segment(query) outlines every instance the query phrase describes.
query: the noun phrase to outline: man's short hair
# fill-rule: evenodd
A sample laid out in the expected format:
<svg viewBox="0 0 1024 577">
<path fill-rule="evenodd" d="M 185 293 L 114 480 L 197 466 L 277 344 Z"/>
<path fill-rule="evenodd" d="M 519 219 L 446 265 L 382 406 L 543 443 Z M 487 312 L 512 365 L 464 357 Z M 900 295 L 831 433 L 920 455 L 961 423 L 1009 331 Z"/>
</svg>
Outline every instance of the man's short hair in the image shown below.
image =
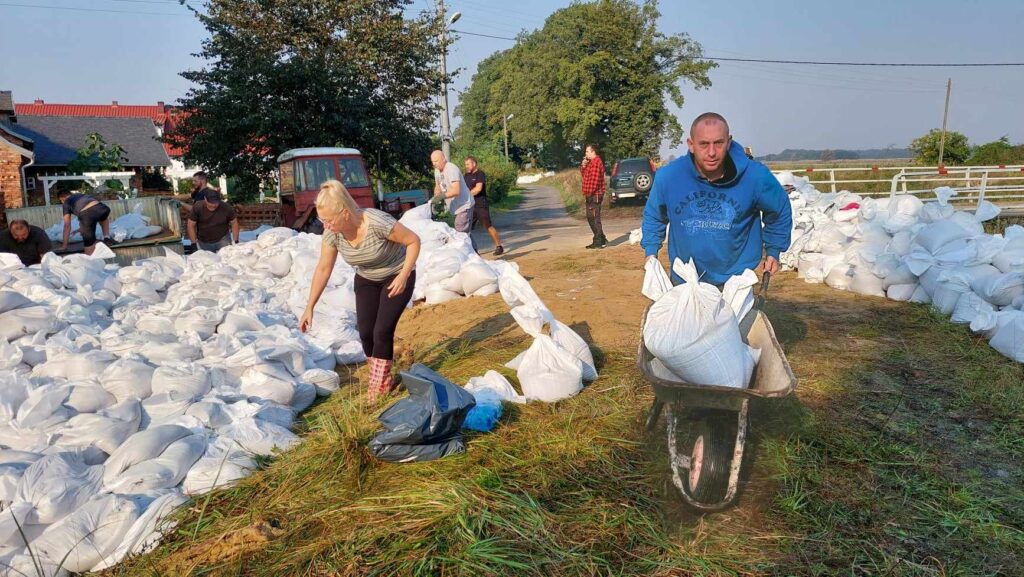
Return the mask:
<svg viewBox="0 0 1024 577">
<path fill-rule="evenodd" d="M 597 145 L 592 143 L 589 143 L 585 145 L 585 150 L 588 148 L 592 149 L 596 155 L 599 151 Z"/>
<path fill-rule="evenodd" d="M 695 119 L 691 125 L 690 134 L 694 133 L 695 129 L 700 123 L 708 121 L 718 121 L 726 125 L 727 133 L 729 133 L 729 126 L 727 120 L 720 114 L 713 112 L 706 112 L 701 114 Z"/>
<path fill-rule="evenodd" d="M 471 161 L 475 164 L 479 164 L 477 159 L 474 156 L 470 155 L 465 158 L 465 161 Z"/>
<path fill-rule="evenodd" d="M 197 172 L 193 174 L 193 178 L 200 178 L 205 180 L 209 180 L 208 174 L 206 172 L 202 171 L 197 171 Z"/>
<path fill-rule="evenodd" d="M 21 219 L 15 219 L 10 222 L 8 226 L 12 228 L 16 226 L 24 226 L 26 229 L 30 226 L 27 220 Z"/>
</svg>

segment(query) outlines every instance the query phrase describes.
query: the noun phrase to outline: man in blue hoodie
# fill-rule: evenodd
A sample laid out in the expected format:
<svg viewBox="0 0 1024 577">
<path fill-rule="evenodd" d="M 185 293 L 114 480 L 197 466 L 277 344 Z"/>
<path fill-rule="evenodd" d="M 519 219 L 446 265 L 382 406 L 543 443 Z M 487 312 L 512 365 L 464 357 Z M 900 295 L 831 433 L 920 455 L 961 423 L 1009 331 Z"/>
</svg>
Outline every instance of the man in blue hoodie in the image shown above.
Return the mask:
<svg viewBox="0 0 1024 577">
<path fill-rule="evenodd" d="M 791 241 L 792 217 L 788 195 L 766 166 L 747 157 L 742 146 L 732 140 L 726 120 L 717 113 L 704 113 L 694 120 L 687 143 L 690 153 L 658 169 L 643 215 L 641 243 L 647 258 L 656 258 L 669 224 L 668 254 L 671 262 L 678 258 L 685 262 L 692 258 L 703 282 L 721 286 L 731 277 L 749 269 L 761 269 L 774 273 L 778 271 L 780 253 L 788 249 Z M 673 272 L 672 281 L 677 284 L 683 281 Z"/>
</svg>

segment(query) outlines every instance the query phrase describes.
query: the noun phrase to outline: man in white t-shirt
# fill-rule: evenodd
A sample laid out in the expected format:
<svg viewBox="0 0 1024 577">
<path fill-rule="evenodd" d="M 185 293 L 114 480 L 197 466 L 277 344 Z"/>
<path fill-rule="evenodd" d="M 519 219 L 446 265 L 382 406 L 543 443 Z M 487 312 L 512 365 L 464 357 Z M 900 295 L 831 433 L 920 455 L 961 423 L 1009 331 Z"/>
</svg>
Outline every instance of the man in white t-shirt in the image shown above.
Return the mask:
<svg viewBox="0 0 1024 577">
<path fill-rule="evenodd" d="M 456 231 L 470 234 L 471 230 L 474 200 L 470 191 L 459 168 L 448 160 L 440 150 L 434 150 L 431 155 L 431 162 L 435 169 L 434 174 L 435 179 L 434 196 L 443 195 L 448 212 L 455 216 L 454 227 Z"/>
</svg>

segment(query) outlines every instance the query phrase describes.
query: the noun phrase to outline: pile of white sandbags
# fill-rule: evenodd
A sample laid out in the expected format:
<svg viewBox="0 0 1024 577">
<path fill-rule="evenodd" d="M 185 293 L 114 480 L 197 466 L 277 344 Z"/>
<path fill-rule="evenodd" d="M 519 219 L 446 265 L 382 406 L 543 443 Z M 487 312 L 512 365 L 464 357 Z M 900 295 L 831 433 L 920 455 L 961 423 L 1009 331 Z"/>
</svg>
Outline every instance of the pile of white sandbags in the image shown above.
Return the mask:
<svg viewBox="0 0 1024 577">
<path fill-rule="evenodd" d="M 1016 225 L 1008 227 L 1003 234 L 986 234 L 982 223 L 999 215 L 1000 208 L 984 200 L 973 211 L 959 210 L 949 202 L 957 193 L 948 187 L 935 188 L 935 199 L 924 201 L 908 194 L 882 198 L 868 198 L 845 191 L 836 194 L 819 192 L 805 179 L 784 171 L 777 177 L 782 184 L 795 187 L 790 196 L 794 217 L 793 243 L 789 251 L 782 255 L 783 267 L 799 270 L 799 276 L 809 282 L 824 282 L 834 288 L 872 296 L 884 296 L 894 300 L 928 303 L 957 323 L 969 324 L 973 330 L 987 337 L 991 345 L 1007 357 L 1024 363 L 1024 228 Z"/>
<path fill-rule="evenodd" d="M 278 228 L 263 231 L 253 241 L 225 248 L 218 253 L 198 252 L 186 258 L 176 254 L 141 260 L 126 268 L 104 262 L 101 257 L 45 255 L 42 264 L 25 269 L 15 255 L 0 254 L 0 566 L 17 574 L 80 572 L 103 569 L 155 545 L 166 526 L 161 520 L 188 497 L 240 480 L 256 468 L 256 457 L 292 447 L 299 439 L 289 429 L 299 412 L 339 388 L 335 364 L 365 361 L 355 324 L 354 270 L 339 259 L 315 313 L 312 331 L 304 334 L 297 329 L 297 318 L 304 310 L 321 245 L 321 237 Z M 597 378 L 587 344 L 568 327 L 556 321 L 512 263 L 482 261 L 472 250 L 468 238 L 416 211 L 401 221 L 423 237 L 416 290 L 419 299 L 438 292 L 437 303 L 457 296 L 501 293 L 536 341 L 518 360 L 525 397 L 553 401 L 579 392 L 583 378 Z M 478 382 L 478 389 L 495 398 L 523 401 L 513 390 L 494 378 Z M 95 255 L 113 256 L 102 244 Z"/>
</svg>

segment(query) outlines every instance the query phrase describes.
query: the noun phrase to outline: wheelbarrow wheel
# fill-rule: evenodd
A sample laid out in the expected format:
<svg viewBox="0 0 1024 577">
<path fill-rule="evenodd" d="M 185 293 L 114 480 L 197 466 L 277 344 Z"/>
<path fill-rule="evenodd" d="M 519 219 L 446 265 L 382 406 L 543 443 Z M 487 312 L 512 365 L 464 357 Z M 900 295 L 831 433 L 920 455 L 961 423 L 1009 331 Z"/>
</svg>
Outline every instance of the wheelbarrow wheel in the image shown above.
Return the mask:
<svg viewBox="0 0 1024 577">
<path fill-rule="evenodd" d="M 714 504 L 721 502 L 725 497 L 728 490 L 731 460 L 734 452 L 735 438 L 734 426 L 736 417 L 733 413 L 717 412 L 702 418 L 695 424 L 690 456 L 690 468 L 684 481 L 684 488 L 691 498 L 701 503 Z"/>
</svg>

